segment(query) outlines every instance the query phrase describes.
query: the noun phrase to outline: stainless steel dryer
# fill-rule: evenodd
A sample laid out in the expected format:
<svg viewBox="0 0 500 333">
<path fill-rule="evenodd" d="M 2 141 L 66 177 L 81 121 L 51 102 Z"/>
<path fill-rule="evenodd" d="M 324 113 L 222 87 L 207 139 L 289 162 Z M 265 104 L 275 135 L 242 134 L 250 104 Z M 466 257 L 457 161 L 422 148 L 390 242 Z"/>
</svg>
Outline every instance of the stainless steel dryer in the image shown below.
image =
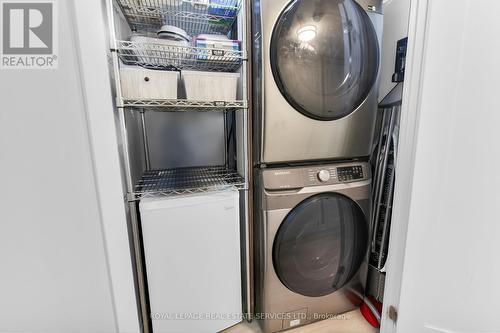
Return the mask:
<svg viewBox="0 0 500 333">
<path fill-rule="evenodd" d="M 369 237 L 371 233 L 368 217 L 370 208 L 371 178 L 370 164 L 363 162 L 341 164 L 256 170 L 260 189 L 257 196 L 255 220 L 255 260 L 256 314 L 265 333 L 275 332 L 326 318 L 330 315 L 341 314 L 356 308 L 360 299 L 353 296 L 362 294 L 366 281 Z"/>
<path fill-rule="evenodd" d="M 379 42 L 382 30 L 381 0 L 254 0 L 253 26 L 254 44 L 253 50 L 255 123 L 256 127 L 255 158 L 260 164 L 266 164 L 317 160 L 350 159 L 369 155 L 374 128 L 377 103 L 377 81 L 379 65 Z"/>
</svg>

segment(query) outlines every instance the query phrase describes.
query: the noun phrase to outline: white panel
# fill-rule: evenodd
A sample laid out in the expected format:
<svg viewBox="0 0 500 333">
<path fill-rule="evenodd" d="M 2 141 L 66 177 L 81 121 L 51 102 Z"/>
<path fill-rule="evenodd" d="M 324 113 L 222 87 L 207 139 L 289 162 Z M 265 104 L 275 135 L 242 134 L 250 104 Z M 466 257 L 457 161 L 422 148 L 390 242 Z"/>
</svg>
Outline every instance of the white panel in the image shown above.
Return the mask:
<svg viewBox="0 0 500 333">
<path fill-rule="evenodd" d="M 396 84 L 392 82 L 392 78 L 395 68 L 395 61 L 397 41 L 407 36 L 410 5 L 410 0 L 384 0 L 383 5 L 384 23 L 382 47 L 382 52 L 379 89 L 379 102 L 393 89 Z"/>
<path fill-rule="evenodd" d="M 29 33 L 29 47 L 34 48 L 48 48 L 48 47 L 36 34 L 32 32 L 31 28 L 37 28 L 41 25 L 43 21 L 43 17 L 41 12 L 37 9 L 30 9 L 29 12 L 29 27 L 30 29 L 28 35 Z"/>
<path fill-rule="evenodd" d="M 429 1 L 415 8 L 426 20 L 418 21 L 415 30 L 421 32 L 415 37 L 425 36 L 425 46 L 421 66 L 409 67 L 412 74 L 422 70 L 420 86 L 411 89 L 410 99 L 417 97 L 419 101 L 417 110 L 420 119 L 417 130 L 414 172 L 409 193 L 410 203 L 404 267 L 397 325 L 397 332 L 404 333 L 439 332 L 500 332 L 500 320 L 496 295 L 500 295 L 500 267 L 497 263 L 500 250 L 500 226 L 498 218 L 500 175 L 496 170 L 500 164 L 500 155 L 492 150 L 500 140 L 498 102 L 498 88 L 500 84 L 500 68 L 497 63 L 500 53 L 500 41 L 497 36 L 500 26 L 497 14 L 500 10 L 500 3 L 495 0 L 455 0 L 452 12 L 447 1 Z M 405 203 L 400 201 L 395 204 L 395 215 Z M 401 151 L 411 150 L 411 143 L 400 146 Z M 407 181 L 399 177 L 397 187 Z M 405 189 L 399 188 L 396 193 L 405 194 Z M 393 223 L 406 223 L 403 219 Z"/>
<path fill-rule="evenodd" d="M 78 59 L 74 44 L 71 13 L 68 9 L 68 1 L 59 1 L 59 62 L 58 70 L 5 70 L 0 73 L 0 90 L 2 94 L 0 113 L 0 209 L 2 213 L 0 227 L 0 332 L 35 332 L 68 333 L 116 332 L 117 328 L 103 237 L 101 214 L 98 200 L 88 133 Z"/>
<path fill-rule="evenodd" d="M 83 93 L 85 100 L 87 118 L 94 164 L 94 169 L 105 239 L 105 244 L 108 256 L 116 318 L 119 332 L 124 333 L 136 333 L 140 332 L 131 256 L 125 210 L 123 187 L 120 171 L 120 164 L 116 129 L 114 117 L 113 97 L 111 91 L 107 54 L 107 41 L 108 27 L 106 27 L 104 2 L 100 0 L 89 0 L 83 1 L 73 0 L 74 8 L 73 21 L 76 26 L 75 37 L 78 49 Z"/>
<path fill-rule="evenodd" d="M 240 256 L 239 195 L 236 190 L 222 193 L 218 193 L 169 199 L 146 199 L 140 202 L 140 206 L 149 292 L 154 333 L 214 333 L 238 323 L 242 310 Z M 202 317 L 182 317 L 190 314 Z M 216 316 L 211 318 L 206 314 Z"/>
<path fill-rule="evenodd" d="M 10 47 L 15 48 L 24 48 L 24 9 L 11 9 L 10 12 Z"/>
</svg>

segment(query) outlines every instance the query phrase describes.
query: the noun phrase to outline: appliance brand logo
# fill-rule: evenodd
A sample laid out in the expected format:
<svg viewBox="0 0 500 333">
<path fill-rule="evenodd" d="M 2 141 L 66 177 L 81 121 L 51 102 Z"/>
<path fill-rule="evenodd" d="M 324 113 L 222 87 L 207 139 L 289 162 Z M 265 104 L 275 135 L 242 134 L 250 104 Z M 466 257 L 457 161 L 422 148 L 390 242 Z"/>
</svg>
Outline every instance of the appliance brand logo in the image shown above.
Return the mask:
<svg viewBox="0 0 500 333">
<path fill-rule="evenodd" d="M 57 17 L 55 0 L 32 0 L 29 2 L 25 2 L 10 0 L 0 0 L 1 7 L 2 29 L 2 43 L 0 68 L 5 69 L 56 69 L 58 60 L 57 51 Z"/>
<path fill-rule="evenodd" d="M 289 171 L 278 171 L 274 172 L 274 175 L 277 176 L 282 176 L 289 175 L 292 173 Z"/>
</svg>

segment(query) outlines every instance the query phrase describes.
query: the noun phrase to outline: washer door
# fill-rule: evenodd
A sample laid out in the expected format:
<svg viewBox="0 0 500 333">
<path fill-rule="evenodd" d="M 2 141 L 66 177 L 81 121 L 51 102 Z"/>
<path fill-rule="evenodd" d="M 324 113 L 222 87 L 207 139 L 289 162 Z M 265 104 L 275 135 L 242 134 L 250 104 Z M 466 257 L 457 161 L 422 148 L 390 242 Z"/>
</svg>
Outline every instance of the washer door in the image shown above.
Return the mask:
<svg viewBox="0 0 500 333">
<path fill-rule="evenodd" d="M 377 35 L 367 14 L 354 0 L 295 0 L 290 3 L 281 14 L 274 28 L 271 40 L 270 60 L 273 74 L 278 87 L 285 99 L 297 110 L 308 117 L 319 120 L 335 120 L 346 116 L 355 111 L 365 100 L 376 80 L 379 63 L 379 57 Z"/>
<path fill-rule="evenodd" d="M 288 214 L 277 232 L 273 246 L 273 261 L 276 273 L 283 284 L 292 291 L 305 296 L 318 297 L 330 294 L 341 288 L 352 279 L 359 269 L 365 257 L 368 247 L 368 225 L 364 214 L 359 206 L 352 200 L 340 194 L 334 193 L 324 193 L 310 197 L 299 204 Z"/>
</svg>

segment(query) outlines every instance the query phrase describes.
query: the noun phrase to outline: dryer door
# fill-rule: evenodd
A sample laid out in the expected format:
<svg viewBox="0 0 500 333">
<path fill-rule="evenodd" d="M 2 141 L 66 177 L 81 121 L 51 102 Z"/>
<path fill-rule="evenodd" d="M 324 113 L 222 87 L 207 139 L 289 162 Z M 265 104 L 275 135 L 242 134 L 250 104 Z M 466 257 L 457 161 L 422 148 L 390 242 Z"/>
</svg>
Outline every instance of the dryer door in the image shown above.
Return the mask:
<svg viewBox="0 0 500 333">
<path fill-rule="evenodd" d="M 290 3 L 281 14 L 274 28 L 271 40 L 270 61 L 273 74 L 278 87 L 285 99 L 297 110 L 308 117 L 319 120 L 334 120 L 347 116 L 358 108 L 366 98 L 376 81 L 378 71 L 379 57 L 377 35 L 367 13 L 353 0 L 295 0 Z"/>
<path fill-rule="evenodd" d="M 368 226 L 367 221 L 360 207 L 352 200 L 340 194 L 334 193 L 323 193 L 311 197 L 305 200 L 298 205 L 288 214 L 277 232 L 273 246 L 273 262 L 277 276 L 286 287 L 295 292 L 305 296 L 315 297 L 324 296 L 334 292 L 342 287 L 352 279 L 360 268 L 368 249 Z"/>
</svg>

